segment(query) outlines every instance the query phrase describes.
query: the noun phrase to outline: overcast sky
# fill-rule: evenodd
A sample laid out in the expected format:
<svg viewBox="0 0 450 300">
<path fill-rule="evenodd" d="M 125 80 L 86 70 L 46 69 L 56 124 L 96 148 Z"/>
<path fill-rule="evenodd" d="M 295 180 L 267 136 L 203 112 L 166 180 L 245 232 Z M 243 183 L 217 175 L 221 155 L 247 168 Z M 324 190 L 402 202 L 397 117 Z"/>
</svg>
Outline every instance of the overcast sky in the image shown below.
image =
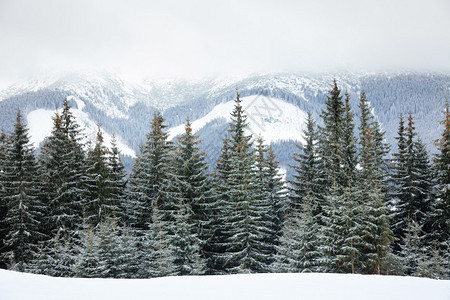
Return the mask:
<svg viewBox="0 0 450 300">
<path fill-rule="evenodd" d="M 242 73 L 288 71 L 311 72 L 335 71 L 342 69 L 372 71 L 433 71 L 450 73 L 450 0 L 383 0 L 365 1 L 361 0 L 261 1 L 158 1 L 128 0 L 122 1 L 66 0 L 0 0 L 0 82 L 8 82 L 27 77 L 56 72 L 98 70 L 114 72 L 134 79 L 142 76 L 159 77 L 183 77 L 213 75 L 230 75 Z"/>
</svg>

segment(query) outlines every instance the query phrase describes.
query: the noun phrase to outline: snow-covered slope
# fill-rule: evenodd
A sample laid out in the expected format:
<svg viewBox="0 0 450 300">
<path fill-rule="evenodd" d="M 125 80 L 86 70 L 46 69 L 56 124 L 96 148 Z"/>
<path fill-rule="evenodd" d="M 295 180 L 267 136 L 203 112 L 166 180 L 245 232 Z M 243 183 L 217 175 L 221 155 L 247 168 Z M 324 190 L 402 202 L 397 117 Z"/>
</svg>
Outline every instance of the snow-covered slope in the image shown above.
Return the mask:
<svg viewBox="0 0 450 300">
<path fill-rule="evenodd" d="M 436 300 L 448 300 L 450 296 L 450 281 L 408 277 L 364 275 L 325 274 L 306 273 L 296 274 L 255 274 L 216 276 L 193 276 L 160 278 L 143 280 L 111 279 L 89 279 L 53 278 L 41 275 L 36 275 L 0 270 L 0 299 L 5 300 L 66 300 L 131 299 L 135 300 L 144 299 L 177 299 L 191 300 L 212 299 L 217 300 L 286 299 L 335 299 L 396 300 L 400 299 L 417 300 L 431 299 Z"/>
<path fill-rule="evenodd" d="M 303 143 L 302 133 L 305 126 L 306 113 L 294 105 L 280 99 L 258 95 L 254 95 L 241 98 L 243 107 L 249 124 L 248 133 L 250 133 L 256 138 L 261 135 L 267 144 L 277 141 L 286 141 L 291 140 Z M 217 119 L 222 118 L 229 122 L 231 121 L 231 113 L 235 104 L 233 100 L 227 102 L 218 104 L 205 116 L 192 122 L 193 131 L 197 132 L 210 122 Z M 169 140 L 184 132 L 184 125 L 180 125 L 169 130 Z"/>
<path fill-rule="evenodd" d="M 37 109 L 27 114 L 27 121 L 29 129 L 30 138 L 30 142 L 33 143 L 35 148 L 39 147 L 40 143 L 42 143 L 46 137 L 48 137 L 51 133 L 53 125 L 53 118 L 55 115 L 56 111 L 54 110 Z M 83 110 L 85 103 L 81 100 L 71 97 L 77 103 L 77 107 L 72 107 L 72 112 L 77 122 L 83 130 L 83 132 L 86 136 L 86 142 L 90 142 L 95 143 L 96 135 L 98 130 L 98 126 Z M 134 157 L 136 156 L 135 151 L 125 144 L 121 139 L 122 138 L 116 136 L 117 146 L 123 155 Z M 103 134 L 105 145 L 109 147 L 111 145 L 112 135 L 103 131 Z"/>
</svg>

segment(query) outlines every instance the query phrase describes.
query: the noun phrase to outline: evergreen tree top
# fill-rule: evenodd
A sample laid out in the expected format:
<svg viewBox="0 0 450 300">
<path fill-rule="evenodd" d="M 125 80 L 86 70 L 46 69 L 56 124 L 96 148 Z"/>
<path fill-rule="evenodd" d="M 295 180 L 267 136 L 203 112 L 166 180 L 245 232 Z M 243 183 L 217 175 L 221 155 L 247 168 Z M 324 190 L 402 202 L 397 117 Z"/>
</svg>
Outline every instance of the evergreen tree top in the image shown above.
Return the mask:
<svg viewBox="0 0 450 300">
<path fill-rule="evenodd" d="M 398 136 L 394 138 L 398 141 L 398 154 L 401 156 L 403 156 L 406 148 L 405 131 L 405 124 L 404 120 L 403 115 L 404 114 L 400 113 L 399 120 L 399 124 L 397 134 L 399 135 Z"/>
<path fill-rule="evenodd" d="M 60 116 L 65 133 L 69 136 L 70 139 L 77 140 L 81 139 L 80 135 L 81 131 L 80 130 L 80 126 L 76 123 L 75 118 L 72 113 L 71 108 L 68 103 L 67 97 L 63 104 L 63 110 Z"/>
<path fill-rule="evenodd" d="M 205 154 L 201 152 L 198 146 L 201 142 L 198 137 L 193 132 L 191 124 L 188 117 L 185 126 L 185 131 L 178 139 L 178 144 L 175 155 L 175 163 L 179 165 L 178 168 L 192 169 L 197 168 L 196 163 L 206 168 L 206 162 L 204 162 Z"/>
<path fill-rule="evenodd" d="M 406 129 L 405 128 L 407 140 L 408 145 L 412 145 L 415 137 L 417 136 L 417 134 L 415 130 L 414 122 L 412 112 L 410 112 L 408 116 L 408 123 Z"/>
<path fill-rule="evenodd" d="M 371 112 L 371 108 L 364 91 L 362 91 L 360 97 L 359 105 L 360 111 L 360 124 L 359 128 L 360 134 L 359 133 L 360 139 L 360 159 L 362 167 L 371 163 L 370 160 L 371 157 L 370 150 L 374 142 L 374 137 L 373 126 L 374 118 Z"/>
<path fill-rule="evenodd" d="M 8 137 L 10 138 L 5 140 L 9 142 L 9 147 L 14 147 L 16 151 L 20 152 L 24 151 L 29 152 L 29 151 L 33 152 L 34 148 L 29 142 L 28 128 L 23 124 L 22 123 L 22 116 L 20 110 L 18 110 L 16 118 L 16 121 L 13 133 Z M 23 153 L 19 154 L 22 155 Z M 33 159 L 34 161 L 34 156 Z"/>
<path fill-rule="evenodd" d="M 250 140 L 252 135 L 246 136 L 244 131 L 248 124 L 247 121 L 247 117 L 244 112 L 244 110 L 241 103 L 240 96 L 238 91 L 236 91 L 236 96 L 235 105 L 233 110 L 231 114 L 231 119 L 230 128 L 231 138 L 235 147 L 233 147 L 239 151 L 247 151 L 251 146 Z"/>
<path fill-rule="evenodd" d="M 159 111 L 154 113 L 154 115 L 151 126 L 151 130 L 147 135 L 147 141 L 145 145 L 142 150 L 147 154 L 152 153 L 158 155 L 160 154 L 159 151 L 166 152 L 166 154 L 171 147 L 172 143 L 168 141 L 168 132 L 165 131 L 167 127 L 164 123 L 165 120 Z M 156 151 L 157 153 L 153 153 Z"/>
<path fill-rule="evenodd" d="M 111 141 L 110 154 L 111 154 L 109 158 L 110 164 L 112 168 L 112 172 L 115 173 L 122 175 L 121 177 L 124 177 L 124 167 L 122 161 L 120 157 L 120 150 L 118 149 L 116 137 L 114 133 L 113 132 Z"/>
<path fill-rule="evenodd" d="M 341 128 L 333 126 L 333 125 L 342 123 L 343 113 L 345 109 L 344 106 L 344 102 L 343 102 L 340 88 L 338 86 L 335 78 L 332 88 L 329 92 L 329 96 L 327 96 L 326 106 L 326 110 L 322 111 L 321 115 L 324 121 L 325 128 L 326 127 L 334 128 L 334 131 L 340 132 Z M 337 140 L 340 136 L 330 137 Z"/>
</svg>

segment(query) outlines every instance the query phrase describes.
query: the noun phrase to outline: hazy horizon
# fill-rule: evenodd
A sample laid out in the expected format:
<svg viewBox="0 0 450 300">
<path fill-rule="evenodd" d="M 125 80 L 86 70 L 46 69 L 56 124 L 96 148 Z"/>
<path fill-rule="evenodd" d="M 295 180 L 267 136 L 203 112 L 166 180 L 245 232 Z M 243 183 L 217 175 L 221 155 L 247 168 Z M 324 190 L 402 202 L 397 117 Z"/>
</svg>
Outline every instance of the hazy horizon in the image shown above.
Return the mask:
<svg viewBox="0 0 450 300">
<path fill-rule="evenodd" d="M 310 1 L 234 1 L 213 3 L 208 1 L 149 3 L 140 0 L 124 1 L 44 1 L 4 0 L 0 2 L 0 32 L 4 46 L 0 50 L 0 87 L 28 77 L 42 77 L 75 72 L 110 72 L 131 80 L 147 77 L 170 78 L 192 78 L 272 72 L 327 73 L 346 71 L 355 72 L 425 72 L 450 73 L 450 17 L 450 1 L 441 0 L 421 1 L 365 1 L 347 0 L 335 2 L 330 0 Z"/>
</svg>

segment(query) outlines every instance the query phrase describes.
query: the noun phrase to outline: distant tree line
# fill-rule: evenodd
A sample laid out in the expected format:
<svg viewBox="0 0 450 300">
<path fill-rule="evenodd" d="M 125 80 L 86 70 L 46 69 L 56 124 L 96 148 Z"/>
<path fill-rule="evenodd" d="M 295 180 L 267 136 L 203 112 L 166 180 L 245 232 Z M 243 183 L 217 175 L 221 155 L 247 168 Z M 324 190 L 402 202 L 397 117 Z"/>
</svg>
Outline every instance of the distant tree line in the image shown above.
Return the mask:
<svg viewBox="0 0 450 300">
<path fill-rule="evenodd" d="M 283 181 L 274 152 L 260 136 L 255 139 L 246 132 L 247 122 L 238 92 L 227 133 L 223 138 L 222 148 L 214 169 L 210 172 L 198 137 L 193 132 L 190 121 L 186 121 L 184 133 L 175 144 L 169 141 L 163 117 L 157 112 L 129 177 L 125 173 L 114 138 L 110 148 L 105 146 L 100 128 L 94 145 L 84 145 L 82 133 L 66 100 L 61 112 L 54 114 L 52 131 L 37 157 L 29 141 L 28 131 L 19 111 L 13 132 L 0 135 L 0 265 L 6 269 L 65 277 L 146 278 L 176 275 L 281 272 L 323 272 L 407 275 L 449 279 L 450 212 L 450 111 L 447 105 L 442 123 L 444 128 L 441 139 L 436 141 L 437 153 L 431 161 L 423 143 L 416 132 L 412 113 L 405 118 L 400 115 L 397 137 L 397 152 L 388 158 L 390 146 L 385 142 L 383 131 L 363 91 L 359 101 L 359 128 L 356 127 L 349 94 L 343 94 L 335 80 L 328 95 L 325 109 L 321 113 L 322 126 L 317 126 L 310 112 L 306 121 L 305 142 L 294 156 L 293 179 L 288 182 Z"/>
</svg>

